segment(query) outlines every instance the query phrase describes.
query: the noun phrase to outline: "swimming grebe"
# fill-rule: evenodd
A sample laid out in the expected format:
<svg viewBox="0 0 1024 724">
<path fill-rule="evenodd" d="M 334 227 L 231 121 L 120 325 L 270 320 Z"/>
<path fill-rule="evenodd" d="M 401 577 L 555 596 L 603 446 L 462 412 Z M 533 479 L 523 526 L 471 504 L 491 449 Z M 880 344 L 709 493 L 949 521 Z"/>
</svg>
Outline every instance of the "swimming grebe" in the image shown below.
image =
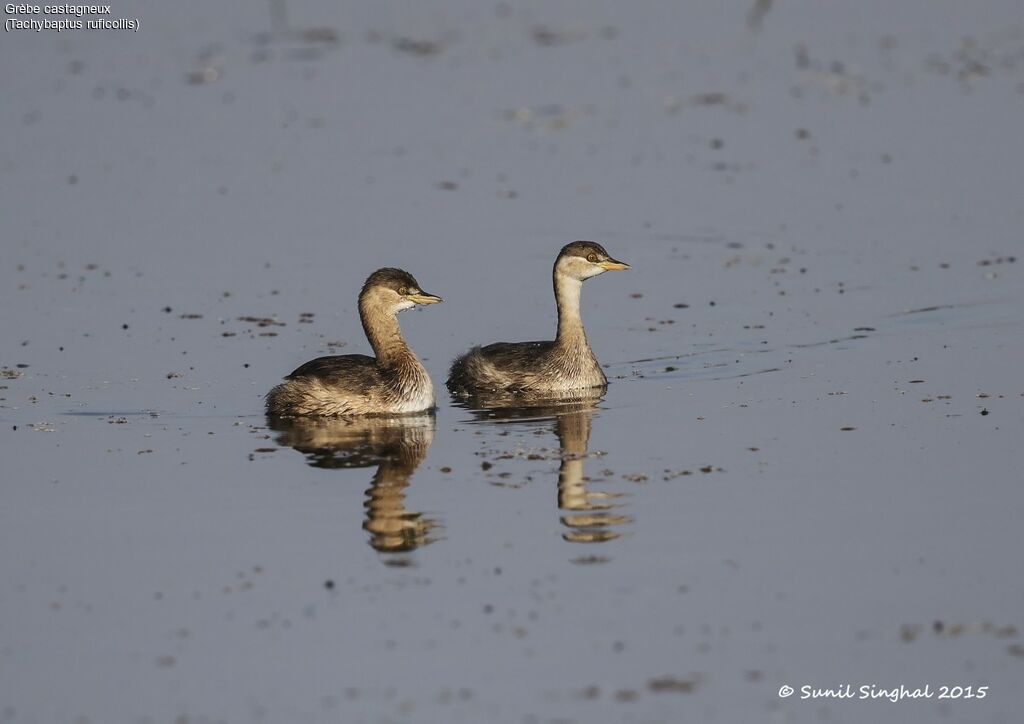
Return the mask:
<svg viewBox="0 0 1024 724">
<path fill-rule="evenodd" d="M 351 355 L 319 357 L 300 366 L 266 395 L 267 414 L 279 416 L 339 416 L 405 414 L 432 409 L 435 404 L 433 386 L 426 371 L 403 339 L 397 320 L 397 313 L 420 304 L 434 304 L 443 301 L 440 297 L 425 293 L 412 275 L 400 269 L 384 268 L 372 273 L 365 282 L 358 299 L 360 319 L 375 356 Z"/>
<path fill-rule="evenodd" d="M 607 385 L 607 379 L 588 343 L 580 315 L 580 294 L 583 281 L 606 271 L 629 269 L 628 265 L 612 258 L 600 244 L 588 241 L 575 241 L 563 247 L 554 263 L 553 278 L 558 317 L 557 335 L 555 341 L 512 343 L 499 343 L 474 348 L 453 362 L 447 382 L 450 391 L 466 397 L 480 391 L 539 392 L 552 393 Z"/>
</svg>

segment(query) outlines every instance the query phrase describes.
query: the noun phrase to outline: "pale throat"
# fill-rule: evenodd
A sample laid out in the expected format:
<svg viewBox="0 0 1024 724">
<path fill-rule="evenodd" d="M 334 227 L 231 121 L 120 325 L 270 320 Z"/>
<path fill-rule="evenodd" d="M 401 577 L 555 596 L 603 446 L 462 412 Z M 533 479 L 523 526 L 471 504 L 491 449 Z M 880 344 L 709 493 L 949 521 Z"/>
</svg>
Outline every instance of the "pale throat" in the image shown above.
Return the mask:
<svg viewBox="0 0 1024 724">
<path fill-rule="evenodd" d="M 554 284 L 556 300 L 558 311 L 558 325 L 556 341 L 562 345 L 587 344 L 580 311 L 580 300 L 582 281 L 556 271 L 554 275 Z"/>
</svg>

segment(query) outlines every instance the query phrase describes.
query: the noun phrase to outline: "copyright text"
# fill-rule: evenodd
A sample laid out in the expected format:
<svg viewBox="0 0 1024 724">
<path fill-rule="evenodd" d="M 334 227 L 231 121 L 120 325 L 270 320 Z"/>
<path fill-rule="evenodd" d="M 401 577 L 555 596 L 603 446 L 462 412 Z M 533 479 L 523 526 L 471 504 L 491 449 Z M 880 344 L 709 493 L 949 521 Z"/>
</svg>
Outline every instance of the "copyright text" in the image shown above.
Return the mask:
<svg viewBox="0 0 1024 724">
<path fill-rule="evenodd" d="M 980 686 L 942 685 L 935 687 L 928 683 L 922 686 L 910 687 L 902 684 L 890 687 L 871 684 L 860 685 L 844 684 L 829 688 L 817 687 L 805 684 L 800 686 L 798 690 L 788 685 L 782 685 L 778 691 L 779 698 L 788 698 L 796 694 L 800 700 L 822 699 L 881 700 L 896 703 L 907 700 L 928 699 L 984 699 L 988 695 L 989 685 Z"/>
</svg>

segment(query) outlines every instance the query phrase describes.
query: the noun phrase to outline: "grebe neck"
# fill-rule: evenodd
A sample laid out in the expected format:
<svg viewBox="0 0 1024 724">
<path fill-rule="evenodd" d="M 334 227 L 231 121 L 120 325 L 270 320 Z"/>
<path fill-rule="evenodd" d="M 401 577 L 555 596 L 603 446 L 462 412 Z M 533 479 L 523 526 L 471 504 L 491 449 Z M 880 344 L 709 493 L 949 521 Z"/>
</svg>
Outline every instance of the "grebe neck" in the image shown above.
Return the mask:
<svg viewBox="0 0 1024 724">
<path fill-rule="evenodd" d="M 554 273 L 554 289 L 558 314 L 558 325 L 556 339 L 556 344 L 564 348 L 589 347 L 581 318 L 580 307 L 580 297 L 582 285 L 582 281 L 561 273 L 556 269 Z"/>
<path fill-rule="evenodd" d="M 378 362 L 385 365 L 393 363 L 403 359 L 415 358 L 401 334 L 396 312 L 381 309 L 360 300 L 359 311 L 364 332 L 372 348 Z"/>
</svg>

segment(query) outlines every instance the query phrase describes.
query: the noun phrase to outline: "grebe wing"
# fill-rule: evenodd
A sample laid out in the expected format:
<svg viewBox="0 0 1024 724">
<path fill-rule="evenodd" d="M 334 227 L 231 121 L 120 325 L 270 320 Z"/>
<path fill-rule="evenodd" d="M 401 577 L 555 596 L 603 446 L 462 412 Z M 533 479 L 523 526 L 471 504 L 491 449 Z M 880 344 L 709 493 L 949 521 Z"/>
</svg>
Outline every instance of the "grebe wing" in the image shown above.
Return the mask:
<svg viewBox="0 0 1024 724">
<path fill-rule="evenodd" d="M 551 341 L 533 341 L 512 343 L 500 342 L 478 348 L 477 353 L 495 365 L 502 366 L 524 361 L 535 361 L 537 357 L 545 354 L 553 348 L 555 343 Z"/>
<path fill-rule="evenodd" d="M 328 384 L 343 382 L 350 384 L 359 380 L 364 380 L 368 384 L 372 384 L 380 379 L 379 369 L 375 358 L 364 355 L 346 355 L 326 356 L 314 359 L 305 363 L 286 376 L 285 379 L 316 378 Z"/>
</svg>

